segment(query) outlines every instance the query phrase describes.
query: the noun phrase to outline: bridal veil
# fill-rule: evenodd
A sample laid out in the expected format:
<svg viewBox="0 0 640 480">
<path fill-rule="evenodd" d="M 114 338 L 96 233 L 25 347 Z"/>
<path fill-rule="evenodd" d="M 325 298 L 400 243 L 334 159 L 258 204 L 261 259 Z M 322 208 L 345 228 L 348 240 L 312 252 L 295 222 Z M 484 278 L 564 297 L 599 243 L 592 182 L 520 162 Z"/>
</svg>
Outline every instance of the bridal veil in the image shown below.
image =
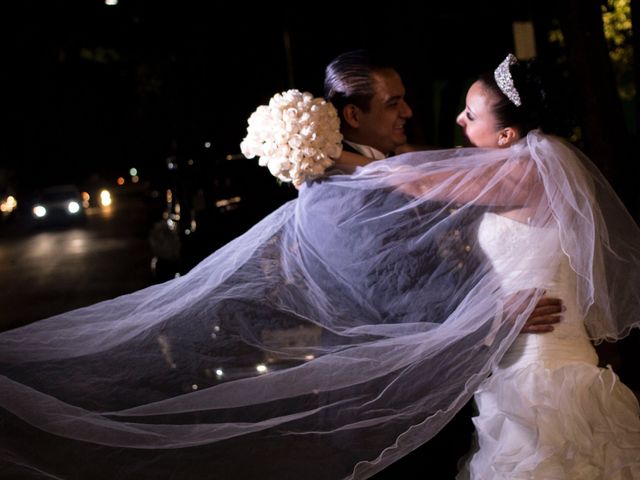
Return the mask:
<svg viewBox="0 0 640 480">
<path fill-rule="evenodd" d="M 211 255 L 185 276 L 128 295 L 59 315 L 0 334 L 0 476 L 7 478 L 367 478 L 432 438 L 468 400 L 509 346 L 544 291 L 526 281 L 532 256 L 515 248 L 508 270 L 529 288 L 507 293 L 477 242 L 476 230 L 485 212 L 518 212 L 516 220 L 558 234 L 562 251 L 537 260 L 553 276 L 558 255 L 567 255 L 578 279 L 577 296 L 593 341 L 620 339 L 640 323 L 640 230 L 597 169 L 575 147 L 535 131 L 507 150 L 459 149 L 412 153 L 373 163 L 349 175 L 335 174 L 302 186 L 299 198 L 284 205 L 245 233 Z"/>
</svg>

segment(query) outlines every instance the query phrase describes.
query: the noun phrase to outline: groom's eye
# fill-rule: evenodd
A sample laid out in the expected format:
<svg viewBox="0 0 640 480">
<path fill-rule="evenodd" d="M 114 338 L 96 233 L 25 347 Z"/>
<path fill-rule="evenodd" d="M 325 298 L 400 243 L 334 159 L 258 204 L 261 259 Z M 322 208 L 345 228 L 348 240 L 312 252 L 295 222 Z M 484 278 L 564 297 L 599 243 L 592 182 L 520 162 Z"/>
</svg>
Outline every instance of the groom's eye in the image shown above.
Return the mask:
<svg viewBox="0 0 640 480">
<path fill-rule="evenodd" d="M 473 119 L 472 115 L 468 112 L 466 114 L 467 119 L 472 121 Z"/>
<path fill-rule="evenodd" d="M 395 96 L 393 97 L 392 97 L 385 102 L 386 105 L 390 107 L 395 107 L 395 106 L 399 105 L 400 99 L 399 97 Z"/>
</svg>

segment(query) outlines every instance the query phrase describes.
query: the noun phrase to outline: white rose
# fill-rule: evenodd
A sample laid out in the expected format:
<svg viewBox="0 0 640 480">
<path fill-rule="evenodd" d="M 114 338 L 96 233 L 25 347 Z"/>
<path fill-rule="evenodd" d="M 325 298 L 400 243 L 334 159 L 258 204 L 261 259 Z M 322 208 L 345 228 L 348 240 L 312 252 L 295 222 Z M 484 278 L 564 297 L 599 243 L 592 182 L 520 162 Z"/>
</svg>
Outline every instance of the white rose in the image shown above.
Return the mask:
<svg viewBox="0 0 640 480">
<path fill-rule="evenodd" d="M 289 146 L 287 145 L 280 145 L 277 150 L 277 155 L 280 157 L 284 158 L 288 158 L 291 150 Z"/>
<path fill-rule="evenodd" d="M 301 163 L 304 157 L 301 151 L 299 150 L 292 150 L 289 157 L 290 161 L 293 165 L 297 165 Z"/>
<path fill-rule="evenodd" d="M 308 146 L 305 147 L 301 149 L 304 156 L 307 157 L 311 157 L 315 156 L 315 149 Z"/>
<path fill-rule="evenodd" d="M 286 160 L 278 157 L 273 157 L 273 158 L 268 159 L 267 166 L 269 170 L 272 175 L 279 175 L 283 169 L 283 165 Z"/>
<path fill-rule="evenodd" d="M 290 134 L 297 134 L 300 130 L 300 124 L 296 121 L 286 122 L 285 130 Z"/>
<path fill-rule="evenodd" d="M 291 148 L 298 149 L 302 146 L 303 142 L 303 138 L 302 138 L 301 134 L 295 134 L 290 137 L 288 141 L 288 144 Z"/>
<path fill-rule="evenodd" d="M 298 116 L 298 110 L 295 108 L 288 108 L 284 111 L 284 115 L 285 119 L 287 119 L 291 121 L 296 120 Z"/>
</svg>

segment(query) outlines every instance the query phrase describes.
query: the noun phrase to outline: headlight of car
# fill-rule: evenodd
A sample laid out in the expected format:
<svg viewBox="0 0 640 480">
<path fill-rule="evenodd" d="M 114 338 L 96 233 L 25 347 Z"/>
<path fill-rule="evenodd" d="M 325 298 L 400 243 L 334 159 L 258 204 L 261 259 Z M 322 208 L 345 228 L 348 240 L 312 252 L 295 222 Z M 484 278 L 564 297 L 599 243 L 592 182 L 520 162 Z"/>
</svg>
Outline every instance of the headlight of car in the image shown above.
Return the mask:
<svg viewBox="0 0 640 480">
<path fill-rule="evenodd" d="M 100 204 L 104 207 L 110 206 L 112 202 L 111 196 L 109 191 L 105 189 L 100 192 Z"/>
<path fill-rule="evenodd" d="M 47 211 L 45 207 L 41 205 L 35 205 L 33 209 L 33 213 L 36 217 L 40 218 L 44 217 L 47 213 Z"/>
<path fill-rule="evenodd" d="M 80 209 L 80 205 L 78 202 L 74 201 L 70 201 L 67 206 L 67 210 L 72 214 L 78 213 Z"/>
</svg>

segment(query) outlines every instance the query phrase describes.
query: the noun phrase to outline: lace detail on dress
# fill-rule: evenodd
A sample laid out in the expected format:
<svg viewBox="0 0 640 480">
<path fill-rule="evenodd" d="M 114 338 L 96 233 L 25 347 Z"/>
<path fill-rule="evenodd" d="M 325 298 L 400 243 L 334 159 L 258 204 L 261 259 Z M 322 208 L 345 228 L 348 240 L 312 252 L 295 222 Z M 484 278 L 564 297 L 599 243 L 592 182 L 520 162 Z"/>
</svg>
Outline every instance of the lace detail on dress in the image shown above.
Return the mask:
<svg viewBox="0 0 640 480">
<path fill-rule="evenodd" d="M 547 288 L 552 280 L 549 276 L 549 265 L 557 264 L 562 254 L 558 232 L 556 228 L 536 228 L 495 213 L 485 213 L 479 227 L 478 238 L 480 245 L 491 262 L 501 281 L 502 286 L 506 293 L 533 288 Z"/>
</svg>

